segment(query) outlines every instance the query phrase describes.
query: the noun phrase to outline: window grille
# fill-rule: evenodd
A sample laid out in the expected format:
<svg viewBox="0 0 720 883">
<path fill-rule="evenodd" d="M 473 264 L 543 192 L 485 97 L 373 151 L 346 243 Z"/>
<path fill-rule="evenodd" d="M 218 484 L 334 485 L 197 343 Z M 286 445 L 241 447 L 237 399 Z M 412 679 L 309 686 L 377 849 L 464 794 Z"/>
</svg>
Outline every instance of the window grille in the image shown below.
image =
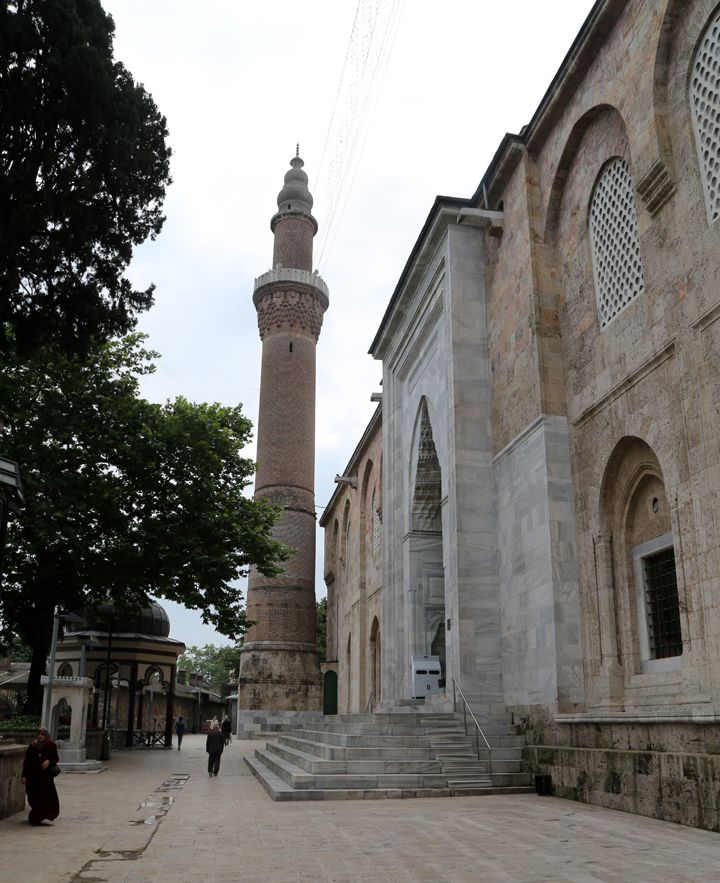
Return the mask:
<svg viewBox="0 0 720 883">
<path fill-rule="evenodd" d="M 680 620 L 674 549 L 669 547 L 642 559 L 650 658 L 657 659 L 680 656 L 683 649 Z"/>
<path fill-rule="evenodd" d="M 604 327 L 644 290 L 644 279 L 640 253 L 638 229 L 632 179 L 627 161 L 616 157 L 606 165 L 597 182 L 590 205 L 590 239 L 600 322 L 600 328 Z"/>
<path fill-rule="evenodd" d="M 720 10 L 715 15 L 698 45 L 693 62 L 690 80 L 690 103 L 709 222 L 714 223 L 720 216 L 720 188 L 719 184 L 720 172 Z"/>
<path fill-rule="evenodd" d="M 376 507 L 376 494 L 373 490 L 371 507 L 372 509 L 372 553 L 373 557 L 379 555 L 381 547 L 382 529 L 381 514 L 380 509 Z"/>
<path fill-rule="evenodd" d="M 346 582 L 349 584 L 352 578 L 352 524 L 348 521 L 346 529 L 345 540 L 345 555 L 346 577 Z"/>
</svg>

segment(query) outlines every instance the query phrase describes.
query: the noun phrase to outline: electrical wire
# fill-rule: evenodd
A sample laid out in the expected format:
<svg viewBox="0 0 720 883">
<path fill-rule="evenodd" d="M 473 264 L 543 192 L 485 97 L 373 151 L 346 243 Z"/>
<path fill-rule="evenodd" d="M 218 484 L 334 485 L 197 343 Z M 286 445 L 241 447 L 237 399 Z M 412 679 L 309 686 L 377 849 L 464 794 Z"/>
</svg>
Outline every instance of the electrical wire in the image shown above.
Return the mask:
<svg viewBox="0 0 720 883">
<path fill-rule="evenodd" d="M 318 250 L 318 267 L 328 261 L 342 220 L 368 138 L 372 118 L 378 103 L 401 18 L 404 0 L 358 0 L 348 45 L 318 169 L 319 193 L 318 204 L 323 206 L 324 214 Z"/>
</svg>

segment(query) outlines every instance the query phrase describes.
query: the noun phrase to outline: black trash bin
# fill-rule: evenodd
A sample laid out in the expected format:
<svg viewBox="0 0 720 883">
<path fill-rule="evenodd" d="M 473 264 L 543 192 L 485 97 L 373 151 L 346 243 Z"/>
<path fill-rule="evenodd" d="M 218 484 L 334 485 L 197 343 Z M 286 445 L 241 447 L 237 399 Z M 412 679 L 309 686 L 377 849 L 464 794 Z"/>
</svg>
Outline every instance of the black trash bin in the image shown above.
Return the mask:
<svg viewBox="0 0 720 883">
<path fill-rule="evenodd" d="M 552 782 L 550 774 L 537 774 L 535 777 L 535 784 L 536 794 L 540 796 L 548 796 L 552 795 Z"/>
</svg>

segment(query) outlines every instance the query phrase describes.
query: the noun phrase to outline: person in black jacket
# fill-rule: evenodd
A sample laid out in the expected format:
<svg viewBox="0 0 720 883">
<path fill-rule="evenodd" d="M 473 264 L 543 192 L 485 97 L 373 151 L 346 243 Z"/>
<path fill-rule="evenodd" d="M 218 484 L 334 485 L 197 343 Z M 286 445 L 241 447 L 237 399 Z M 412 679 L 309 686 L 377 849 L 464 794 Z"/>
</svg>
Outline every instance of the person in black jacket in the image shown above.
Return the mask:
<svg viewBox="0 0 720 883">
<path fill-rule="evenodd" d="M 177 751 L 181 750 L 181 746 L 184 735 L 186 731 L 186 724 L 181 715 L 175 725 L 175 729 L 177 737 Z"/>
<path fill-rule="evenodd" d="M 208 771 L 209 777 L 217 776 L 219 769 L 221 756 L 223 752 L 225 742 L 225 738 L 221 730 L 217 720 L 213 720 L 206 741 L 206 751 L 208 754 Z"/>
<path fill-rule="evenodd" d="M 222 722 L 220 727 L 223 734 L 225 742 L 224 741 L 225 746 L 230 745 L 231 737 L 232 725 L 230 720 L 226 715 Z"/>
<path fill-rule="evenodd" d="M 51 822 L 59 815 L 59 801 L 55 785 L 52 767 L 57 766 L 59 759 L 56 744 L 50 737 L 47 728 L 40 727 L 35 738 L 27 749 L 23 765 L 21 782 L 26 788 L 27 798 L 31 808 L 28 820 L 31 825 L 37 826 L 46 820 Z"/>
</svg>

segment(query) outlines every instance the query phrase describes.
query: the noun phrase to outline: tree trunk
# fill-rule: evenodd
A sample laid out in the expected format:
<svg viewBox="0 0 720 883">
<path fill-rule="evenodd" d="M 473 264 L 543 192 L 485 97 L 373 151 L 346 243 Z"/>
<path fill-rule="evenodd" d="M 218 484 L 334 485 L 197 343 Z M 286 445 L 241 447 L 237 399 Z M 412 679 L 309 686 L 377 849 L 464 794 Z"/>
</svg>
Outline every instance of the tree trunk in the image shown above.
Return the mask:
<svg viewBox="0 0 720 883">
<path fill-rule="evenodd" d="M 41 676 L 46 673 L 46 662 L 50 646 L 50 640 L 39 637 L 33 641 L 32 648 L 31 666 L 28 681 L 27 698 L 24 710 L 26 714 L 40 714 L 42 710 L 43 688 L 40 681 Z"/>
</svg>

